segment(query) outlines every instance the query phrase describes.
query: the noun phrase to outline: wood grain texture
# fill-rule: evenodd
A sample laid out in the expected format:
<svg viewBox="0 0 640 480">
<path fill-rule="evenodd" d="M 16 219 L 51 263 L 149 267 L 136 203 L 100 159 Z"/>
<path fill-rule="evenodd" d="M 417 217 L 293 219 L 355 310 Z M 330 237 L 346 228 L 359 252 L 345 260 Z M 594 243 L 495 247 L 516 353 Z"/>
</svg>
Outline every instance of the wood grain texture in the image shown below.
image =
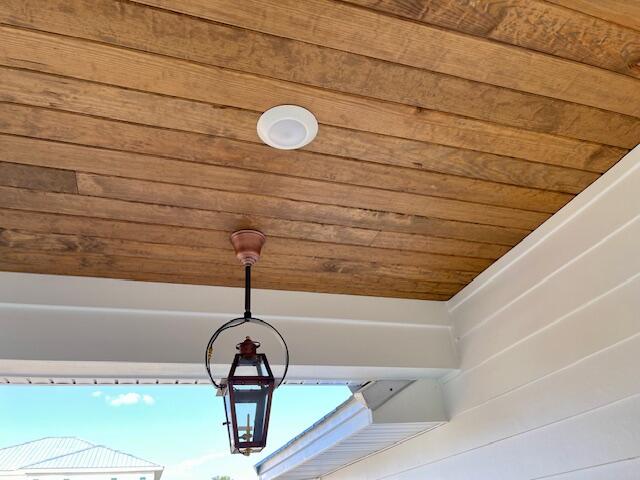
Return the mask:
<svg viewBox="0 0 640 480">
<path fill-rule="evenodd" d="M 0 226 L 7 229 L 20 230 L 38 233 L 51 233 L 77 235 L 113 239 L 139 241 L 142 237 L 146 242 L 169 245 L 210 248 L 224 250 L 229 248 L 229 232 L 202 228 L 193 228 L 56 214 L 19 210 L 0 209 Z M 492 261 L 506 252 L 509 247 L 461 241 L 454 242 L 449 239 L 450 245 L 457 246 L 459 252 L 464 248 L 476 255 L 462 257 L 452 255 L 455 250 L 451 249 L 429 253 L 437 244 L 429 243 L 432 238 L 415 235 L 416 239 L 423 238 L 427 240 L 427 245 L 417 245 L 417 250 L 403 249 L 399 250 L 303 240 L 272 236 L 264 248 L 266 253 L 285 255 L 294 252 L 299 255 L 317 258 L 368 261 L 375 259 L 394 265 L 410 265 L 435 269 L 451 269 L 474 272 L 480 272 L 490 265 Z"/>
<path fill-rule="evenodd" d="M 292 0 L 246 0 L 239 9 L 233 0 L 187 0 L 180 2 L 169 0 L 140 0 L 144 3 L 214 20 L 219 22 L 360 54 L 473 80 L 636 116 L 640 116 L 640 92 L 638 80 L 575 62 L 519 48 L 403 20 L 330 0 L 308 0 L 303 3 Z"/>
<path fill-rule="evenodd" d="M 483 224 L 519 228 L 534 228 L 550 216 L 546 213 L 513 209 L 391 191 L 288 177 L 149 156 L 5 135 L 0 135 L 0 159 L 9 158 L 14 162 L 43 166 L 49 166 L 92 173 L 166 182 L 176 185 L 191 186 L 245 193 L 247 207 L 262 202 L 252 201 L 251 195 L 273 196 L 307 203 L 309 209 L 316 208 L 310 202 L 379 211 L 470 222 L 482 216 L 486 219 Z"/>
<path fill-rule="evenodd" d="M 599 18 L 640 31 L 640 4 L 635 0 L 546 0 L 548 1 L 575 11 L 579 11 L 597 18 Z"/>
<path fill-rule="evenodd" d="M 377 0 L 346 0 L 350 3 L 449 29 L 522 47 L 633 76 L 640 76 L 640 68 L 635 67 L 640 60 L 640 32 L 588 15 L 580 15 L 573 11 L 539 0 Z M 635 14 L 640 16 L 640 6 L 632 0 L 623 0 L 602 9 L 608 11 L 614 10 L 631 12 L 635 3 Z M 555 2 L 580 11 L 580 1 L 568 0 Z M 603 6 L 604 1 L 594 0 L 591 4 Z"/>
<path fill-rule="evenodd" d="M 5 187 L 0 187 L 0 207 L 4 208 L 82 216 L 90 215 L 96 218 L 112 219 L 155 224 L 222 230 L 230 232 L 245 228 L 258 228 L 280 237 L 311 240 L 315 241 L 369 246 L 374 242 L 379 232 L 375 230 L 341 226 L 257 216 L 145 203 L 141 203 L 105 198 L 32 191 Z M 443 235 L 448 235 L 457 240 L 474 235 L 489 243 L 492 234 L 500 239 L 498 245 L 513 245 L 526 236 L 529 231 L 491 227 L 456 231 L 449 224 L 447 230 L 436 224 L 433 228 L 436 234 L 441 227 Z M 457 255 L 463 255 L 471 245 L 457 242 L 450 249 L 464 247 Z M 433 238 L 430 242 L 442 244 L 442 248 L 446 248 L 449 238 Z M 474 256 L 474 249 L 470 248 L 466 256 Z"/>
<path fill-rule="evenodd" d="M 584 106 L 501 88 L 315 45 L 208 22 L 195 18 L 115 0 L 6 0 L 4 11 L 0 10 L 0 22 L 8 24 L 79 37 L 184 59 L 349 93 L 453 113 L 497 123 L 629 148 L 635 146 L 640 138 L 640 121 L 634 118 Z M 382 4 L 375 1 L 377 8 L 414 10 L 408 3 L 392 2 Z M 500 6 L 500 11 L 490 13 L 503 19 L 502 8 L 511 14 L 517 7 Z M 557 33 L 564 41 L 569 34 Z M 588 43 L 582 50 L 591 54 Z"/>
<path fill-rule="evenodd" d="M 222 272 L 212 264 L 204 268 L 198 263 L 154 260 L 142 258 L 80 254 L 50 254 L 0 247 L 0 269 L 4 271 L 28 272 L 128 279 L 144 281 L 214 285 L 243 286 L 242 269 L 234 268 L 229 274 Z M 395 279 L 390 280 L 332 273 L 326 274 L 306 274 L 289 270 L 256 268 L 251 280 L 256 288 L 324 292 L 334 292 L 338 290 L 348 294 L 410 298 L 430 300 L 445 300 L 451 297 L 453 292 L 461 287 L 455 284 L 419 283 L 406 280 L 395 283 Z M 33 262 L 33 266 L 27 270 L 24 266 Z M 283 280 L 270 280 L 269 277 Z"/>
<path fill-rule="evenodd" d="M 228 234 L 243 227 L 261 229 L 269 239 L 256 275 L 256 287 L 433 300 L 447 300 L 616 163 L 640 138 L 640 82 L 637 78 L 638 33 L 613 19 L 615 0 L 603 0 L 598 14 L 588 0 L 578 0 L 572 7 L 539 0 L 403 0 L 395 3 L 384 0 L 245 0 L 6 0 L 0 4 L 0 270 L 106 277 L 146 281 L 241 286 L 242 273 L 229 247 Z M 299 151 L 279 151 L 263 145 L 255 132 L 259 113 L 275 105 L 294 103 L 309 108 L 320 122 L 318 138 Z"/>
<path fill-rule="evenodd" d="M 588 142 L 495 125 L 464 118 L 453 118 L 449 114 L 361 98 L 332 92 L 331 94 L 315 88 L 198 64 L 44 34 L 0 26 L 0 64 L 23 68 L 32 68 L 36 63 L 38 70 L 71 77 L 156 93 L 256 111 L 264 111 L 274 105 L 292 103 L 304 106 L 312 110 L 320 123 L 398 137 L 437 143 L 543 162 L 550 157 L 562 157 L 567 161 L 595 156 L 612 156 L 619 159 L 624 150 Z"/>
<path fill-rule="evenodd" d="M 348 210 L 324 207 L 314 204 L 296 204 L 274 201 L 268 198 L 243 195 L 228 195 L 222 192 L 199 188 L 161 184 L 150 182 L 92 175 L 80 173 L 77 177 L 81 192 L 88 195 L 132 201 L 234 213 L 238 214 L 305 222 L 316 222 L 323 225 L 342 226 L 368 229 L 383 228 L 388 231 L 403 233 L 416 233 L 429 236 L 441 236 L 445 238 L 458 238 L 475 241 L 503 244 L 523 236 L 523 230 L 510 229 L 457 222 L 438 221 L 421 217 L 405 217 L 361 210 Z"/>
<path fill-rule="evenodd" d="M 0 79 L 4 87 L 0 92 L 0 100 L 39 106 L 59 108 L 68 111 L 179 130 L 195 132 L 259 142 L 254 128 L 259 115 L 255 112 L 125 89 L 27 71 L 10 69 L 0 67 Z M 479 153 L 458 150 L 422 142 L 323 125 L 317 138 L 305 149 L 333 155 L 357 158 L 384 163 L 394 157 L 407 158 L 406 162 L 422 168 L 427 168 L 451 157 L 465 159 L 468 165 Z M 612 147 L 591 145 L 570 155 L 540 155 L 539 162 L 595 172 L 605 171 L 618 161 L 626 151 Z M 488 158 L 499 162 L 506 158 L 493 155 Z M 520 153 L 519 158 L 526 156 Z"/>
<path fill-rule="evenodd" d="M 259 168 L 238 172 L 238 157 L 254 159 L 265 164 L 272 162 L 269 147 L 242 144 L 215 149 L 215 155 L 209 158 L 209 166 L 154 156 L 77 146 L 4 135 L 0 135 L 0 148 L 5 150 L 4 159 L 36 164 L 46 163 L 46 166 L 126 177 L 140 178 L 221 189 L 234 188 L 258 194 L 266 194 L 300 200 L 309 200 L 334 204 L 324 193 L 314 194 L 314 190 L 332 195 L 336 184 L 348 184 L 384 190 L 375 193 L 381 200 L 388 199 L 391 191 L 455 199 L 500 206 L 552 213 L 572 199 L 571 195 L 419 171 L 376 165 L 365 165 L 361 162 L 306 155 L 302 158 L 297 173 L 285 159 L 279 173 L 295 176 L 301 180 L 272 175 Z M 363 197 L 371 208 L 376 208 L 376 203 L 367 199 L 366 190 L 355 188 L 352 195 Z M 308 176 L 332 181 L 330 185 L 315 181 L 307 181 Z M 304 165 L 309 171 L 315 167 L 316 175 L 305 174 Z M 293 192 L 301 188 L 306 190 L 304 196 Z M 429 199 L 430 204 L 436 205 L 439 200 Z M 339 187 L 342 195 L 347 195 L 344 187 Z M 411 197 L 417 204 L 422 200 L 418 197 Z M 429 215 L 446 219 L 442 215 Z M 319 173 L 323 166 L 325 175 Z M 33 152 L 27 151 L 32 146 Z"/>
<path fill-rule="evenodd" d="M 44 168 L 35 166 L 4 162 L 0 161 L 0 185 L 55 192 L 73 193 L 77 193 L 76 178 L 74 172 L 70 171 L 51 168 Z"/>
<path fill-rule="evenodd" d="M 46 234 L 17 230 L 0 230 L 0 245 L 18 250 L 39 251 L 46 253 L 82 253 L 144 258 L 173 261 L 179 258 L 202 266 L 193 269 L 193 273 L 206 274 L 209 263 L 224 266 L 226 270 L 237 268 L 238 263 L 234 256 L 228 254 L 228 248 L 220 249 L 158 244 L 141 241 L 118 240 L 76 235 Z M 371 261 L 356 261 L 348 259 L 333 259 L 285 255 L 273 253 L 259 265 L 269 268 L 278 268 L 306 273 L 327 273 L 360 274 L 400 280 L 406 279 L 436 282 L 464 284 L 470 282 L 477 273 L 464 271 L 428 269 L 418 266 L 381 264 Z"/>
</svg>

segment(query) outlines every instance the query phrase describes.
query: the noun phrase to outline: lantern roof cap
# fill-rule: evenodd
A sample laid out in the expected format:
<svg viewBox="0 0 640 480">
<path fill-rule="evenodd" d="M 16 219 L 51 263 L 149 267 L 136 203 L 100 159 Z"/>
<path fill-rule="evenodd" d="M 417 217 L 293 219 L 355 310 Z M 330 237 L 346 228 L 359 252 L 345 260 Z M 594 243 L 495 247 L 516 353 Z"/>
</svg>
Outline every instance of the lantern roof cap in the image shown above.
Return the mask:
<svg viewBox="0 0 640 480">
<path fill-rule="evenodd" d="M 245 341 L 241 342 L 236 345 L 236 349 L 239 351 L 241 356 L 247 358 L 251 358 L 256 357 L 257 353 L 257 349 L 261 346 L 260 342 L 253 341 L 249 336 L 246 336 Z"/>
</svg>

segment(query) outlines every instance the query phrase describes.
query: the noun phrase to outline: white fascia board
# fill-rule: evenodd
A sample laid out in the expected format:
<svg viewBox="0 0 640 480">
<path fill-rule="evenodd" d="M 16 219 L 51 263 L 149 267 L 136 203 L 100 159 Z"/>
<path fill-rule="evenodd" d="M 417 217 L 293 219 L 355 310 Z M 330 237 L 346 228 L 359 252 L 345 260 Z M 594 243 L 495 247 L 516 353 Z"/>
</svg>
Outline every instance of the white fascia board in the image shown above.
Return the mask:
<svg viewBox="0 0 640 480">
<path fill-rule="evenodd" d="M 242 288 L 145 282 L 103 278 L 0 272 L 0 303 L 27 305 L 60 306 L 107 311 L 112 310 L 159 314 L 206 316 L 226 320 L 242 315 L 244 292 Z M 300 320 L 317 320 L 333 322 L 368 322 L 397 325 L 433 326 L 449 326 L 445 302 L 350 295 L 254 289 L 252 291 L 252 304 L 256 315 L 266 320 L 276 320 L 286 318 Z"/>
<path fill-rule="evenodd" d="M 0 303 L 0 327 L 5 334 L 0 339 L 0 348 L 3 358 L 61 361 L 96 361 L 166 363 L 203 363 L 203 348 L 211 334 L 229 318 L 214 314 L 186 314 L 171 312 L 133 311 L 118 309 L 103 310 L 87 308 L 38 306 Z M 450 330 L 449 326 L 413 325 L 358 321 L 303 320 L 285 317 L 270 321 L 287 339 L 292 357 L 297 365 L 378 366 L 441 368 L 451 368 L 456 365 L 454 352 L 450 343 Z M 224 333 L 216 347 L 215 360 L 233 358 L 237 334 L 244 338 L 243 332 L 262 341 L 265 352 L 274 354 L 270 363 L 277 366 L 282 350 L 275 336 L 263 327 L 248 324 Z M 404 345 L 403 349 L 389 347 L 393 345 Z M 352 342 L 356 335 L 360 342 Z M 224 341 L 228 334 L 231 341 Z"/>
<path fill-rule="evenodd" d="M 73 361 L 96 370 L 83 372 L 85 378 L 121 378 L 122 371 L 130 369 L 126 378 L 144 380 L 163 378 L 194 381 L 204 379 L 203 361 L 206 342 L 214 331 L 224 322 L 237 315 L 243 302 L 243 291 L 239 289 L 137 282 L 120 280 L 14 273 L 0 273 L 0 369 L 5 376 L 72 378 L 80 373 L 73 367 L 71 372 L 67 368 Z M 292 292 L 256 291 L 253 300 L 255 315 L 269 321 L 281 332 L 288 342 L 291 356 L 291 381 L 346 381 L 391 378 L 427 378 L 444 374 L 457 367 L 458 361 L 452 342 L 445 303 L 439 302 Z M 260 339 L 277 376 L 282 363 L 282 350 L 276 338 L 263 327 L 251 324 L 225 332 L 217 345 L 213 362 L 215 376 L 226 375 L 235 344 L 246 335 Z M 66 370 L 55 375 L 45 373 L 46 364 Z M 132 373 L 155 369 L 146 377 Z M 112 365 L 114 372 L 104 371 Z"/>
</svg>

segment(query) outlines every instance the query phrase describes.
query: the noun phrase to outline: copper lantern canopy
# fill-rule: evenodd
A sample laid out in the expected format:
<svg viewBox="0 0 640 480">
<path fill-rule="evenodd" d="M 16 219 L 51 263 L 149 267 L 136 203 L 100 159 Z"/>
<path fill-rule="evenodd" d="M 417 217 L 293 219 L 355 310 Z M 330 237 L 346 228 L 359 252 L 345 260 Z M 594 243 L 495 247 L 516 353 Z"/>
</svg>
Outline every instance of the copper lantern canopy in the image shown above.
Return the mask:
<svg viewBox="0 0 640 480">
<path fill-rule="evenodd" d="M 271 404 L 274 390 L 282 384 L 287 373 L 289 362 L 288 348 L 281 334 L 270 324 L 251 315 L 251 268 L 259 260 L 265 237 L 262 233 L 254 230 L 242 230 L 233 233 L 230 238 L 237 257 L 245 267 L 245 311 L 243 317 L 236 318 L 224 324 L 214 333 L 209 341 L 205 355 L 205 366 L 211 382 L 222 394 L 224 398 L 226 419 L 231 452 L 247 455 L 261 451 L 266 445 Z M 235 346 L 238 351 L 235 355 L 227 378 L 218 383 L 214 380 L 211 370 L 211 361 L 214 341 L 224 331 L 247 323 L 252 323 L 268 327 L 276 334 L 285 352 L 285 365 L 282 377 L 277 383 L 265 354 L 256 352 L 261 344 L 247 337 Z"/>
</svg>

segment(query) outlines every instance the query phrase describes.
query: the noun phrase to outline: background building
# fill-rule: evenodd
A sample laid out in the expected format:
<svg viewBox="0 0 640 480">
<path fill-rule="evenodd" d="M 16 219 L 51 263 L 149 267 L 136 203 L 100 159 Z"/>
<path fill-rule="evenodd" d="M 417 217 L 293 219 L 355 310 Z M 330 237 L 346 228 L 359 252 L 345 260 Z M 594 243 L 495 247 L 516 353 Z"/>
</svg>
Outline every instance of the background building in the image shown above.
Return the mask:
<svg viewBox="0 0 640 480">
<path fill-rule="evenodd" d="M 98 445 L 73 437 L 50 437 L 0 449 L 0 479 L 57 480 L 80 478 L 84 480 L 159 480 L 163 471 L 163 467 L 129 454 Z"/>
</svg>

